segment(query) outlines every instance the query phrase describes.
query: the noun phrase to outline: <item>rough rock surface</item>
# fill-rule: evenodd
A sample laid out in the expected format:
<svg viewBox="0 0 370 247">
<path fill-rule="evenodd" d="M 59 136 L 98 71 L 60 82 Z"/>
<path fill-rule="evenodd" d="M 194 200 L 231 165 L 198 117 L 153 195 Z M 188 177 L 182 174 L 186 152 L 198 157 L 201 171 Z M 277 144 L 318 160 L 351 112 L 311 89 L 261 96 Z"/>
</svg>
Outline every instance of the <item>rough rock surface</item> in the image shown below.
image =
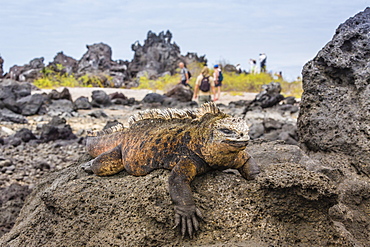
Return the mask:
<svg viewBox="0 0 370 247">
<path fill-rule="evenodd" d="M 304 90 L 298 124 L 300 140 L 302 144 L 307 150 L 344 153 L 352 157 L 351 163 L 359 172 L 370 176 L 370 68 L 370 7 L 362 11 L 338 27 L 332 40 L 319 52 L 315 58 L 304 66 L 303 73 L 303 86 Z"/>
<path fill-rule="evenodd" d="M 233 171 L 227 172 L 212 172 L 196 178 L 192 185 L 195 199 L 203 212 L 205 219 L 201 224 L 201 230 L 194 239 L 182 239 L 177 231 L 173 229 L 173 208 L 167 189 L 168 170 L 157 170 L 146 176 L 134 177 L 124 172 L 112 177 L 99 177 L 84 173 L 76 163 L 59 172 L 49 175 L 33 192 L 27 200 L 13 229 L 0 240 L 2 246 L 119 246 L 206 246 L 217 245 L 240 246 L 321 246 L 333 245 L 342 246 L 353 246 L 353 240 L 342 233 L 330 219 L 328 212 L 336 203 L 338 198 L 334 184 L 325 175 L 309 171 L 305 167 L 308 159 L 295 145 L 283 147 L 294 147 L 296 151 L 291 152 L 295 158 L 280 157 L 283 153 L 279 152 L 262 162 L 262 173 L 256 182 L 248 182 Z M 258 143 L 255 150 L 272 148 L 264 143 Z M 274 143 L 276 150 L 283 148 L 281 144 Z M 84 156 L 80 162 L 89 158 Z M 295 161 L 303 163 L 298 165 Z"/>
<path fill-rule="evenodd" d="M 7 232 L 12 228 L 19 213 L 24 203 L 25 198 L 32 192 L 27 186 L 23 186 L 15 183 L 5 188 L 0 188 L 0 237 Z M 1 163 L 1 157 L 0 160 Z"/>
</svg>

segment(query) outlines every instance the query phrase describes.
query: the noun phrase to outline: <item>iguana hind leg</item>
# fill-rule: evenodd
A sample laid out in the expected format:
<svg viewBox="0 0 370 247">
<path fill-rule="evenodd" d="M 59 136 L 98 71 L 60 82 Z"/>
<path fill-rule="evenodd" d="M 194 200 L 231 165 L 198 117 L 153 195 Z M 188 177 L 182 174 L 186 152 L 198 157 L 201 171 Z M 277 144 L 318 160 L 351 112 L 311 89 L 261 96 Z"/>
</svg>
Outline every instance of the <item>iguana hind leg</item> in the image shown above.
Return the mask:
<svg viewBox="0 0 370 247">
<path fill-rule="evenodd" d="M 124 165 L 122 160 L 121 149 L 121 145 L 117 146 L 111 150 L 103 153 L 94 159 L 83 165 L 82 166 L 83 169 L 88 172 L 91 171 L 95 174 L 99 176 L 107 176 L 115 174 L 123 170 L 124 170 Z"/>
</svg>

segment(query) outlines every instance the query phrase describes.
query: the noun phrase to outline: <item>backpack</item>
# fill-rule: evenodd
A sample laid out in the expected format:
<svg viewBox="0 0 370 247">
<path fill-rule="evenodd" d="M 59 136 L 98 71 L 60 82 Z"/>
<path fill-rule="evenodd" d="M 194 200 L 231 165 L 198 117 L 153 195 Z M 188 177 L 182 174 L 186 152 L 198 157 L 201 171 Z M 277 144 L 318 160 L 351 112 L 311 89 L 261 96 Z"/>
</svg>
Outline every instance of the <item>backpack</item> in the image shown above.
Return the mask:
<svg viewBox="0 0 370 247">
<path fill-rule="evenodd" d="M 189 79 L 190 79 L 192 75 L 191 74 L 189 70 L 187 70 L 188 78 Z"/>
<path fill-rule="evenodd" d="M 206 92 L 208 92 L 210 89 L 210 85 L 209 76 L 207 77 L 203 77 L 203 78 L 199 87 L 201 91 Z"/>
<path fill-rule="evenodd" d="M 223 75 L 221 71 L 219 71 L 219 74 L 218 81 L 221 82 L 223 81 Z"/>
</svg>

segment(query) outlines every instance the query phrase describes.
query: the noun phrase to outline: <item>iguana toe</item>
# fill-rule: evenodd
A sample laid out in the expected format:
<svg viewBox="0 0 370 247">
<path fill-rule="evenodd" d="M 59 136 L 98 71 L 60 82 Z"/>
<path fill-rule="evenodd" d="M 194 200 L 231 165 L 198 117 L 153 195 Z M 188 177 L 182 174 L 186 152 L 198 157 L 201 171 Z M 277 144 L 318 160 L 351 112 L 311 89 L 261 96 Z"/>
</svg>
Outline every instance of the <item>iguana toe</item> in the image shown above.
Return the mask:
<svg viewBox="0 0 370 247">
<path fill-rule="evenodd" d="M 92 160 L 85 163 L 81 164 L 81 168 L 86 172 L 89 173 L 93 173 L 92 168 L 92 161 Z"/>
</svg>

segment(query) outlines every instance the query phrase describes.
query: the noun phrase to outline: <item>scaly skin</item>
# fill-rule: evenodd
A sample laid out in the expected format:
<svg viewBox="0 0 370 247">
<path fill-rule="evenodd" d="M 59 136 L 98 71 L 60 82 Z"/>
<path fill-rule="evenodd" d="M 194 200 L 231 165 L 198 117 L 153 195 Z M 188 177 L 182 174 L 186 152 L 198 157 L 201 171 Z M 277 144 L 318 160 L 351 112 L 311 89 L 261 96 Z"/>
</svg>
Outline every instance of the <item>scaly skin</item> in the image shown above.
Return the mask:
<svg viewBox="0 0 370 247">
<path fill-rule="evenodd" d="M 247 126 L 244 120 L 231 117 L 223 113 L 212 103 L 207 103 L 197 111 L 180 111 L 168 112 L 152 111 L 133 116 L 139 120 L 133 120 L 133 124 L 128 128 L 111 130 L 104 134 L 88 137 L 87 142 L 87 151 L 95 158 L 83 166 L 86 171 L 90 170 L 99 176 L 113 175 L 125 169 L 131 175 L 140 176 L 145 175 L 156 169 L 171 169 L 169 180 L 169 193 L 175 205 L 175 227 L 180 226 L 183 237 L 187 234 L 191 237 L 199 228 L 199 223 L 197 217 L 202 218 L 201 212 L 195 205 L 190 188 L 190 184 L 194 177 L 211 170 L 222 170 L 230 168 L 238 169 L 242 176 L 249 180 L 254 179 L 259 174 L 259 167 L 253 159 L 245 150 L 249 139 Z"/>
</svg>

